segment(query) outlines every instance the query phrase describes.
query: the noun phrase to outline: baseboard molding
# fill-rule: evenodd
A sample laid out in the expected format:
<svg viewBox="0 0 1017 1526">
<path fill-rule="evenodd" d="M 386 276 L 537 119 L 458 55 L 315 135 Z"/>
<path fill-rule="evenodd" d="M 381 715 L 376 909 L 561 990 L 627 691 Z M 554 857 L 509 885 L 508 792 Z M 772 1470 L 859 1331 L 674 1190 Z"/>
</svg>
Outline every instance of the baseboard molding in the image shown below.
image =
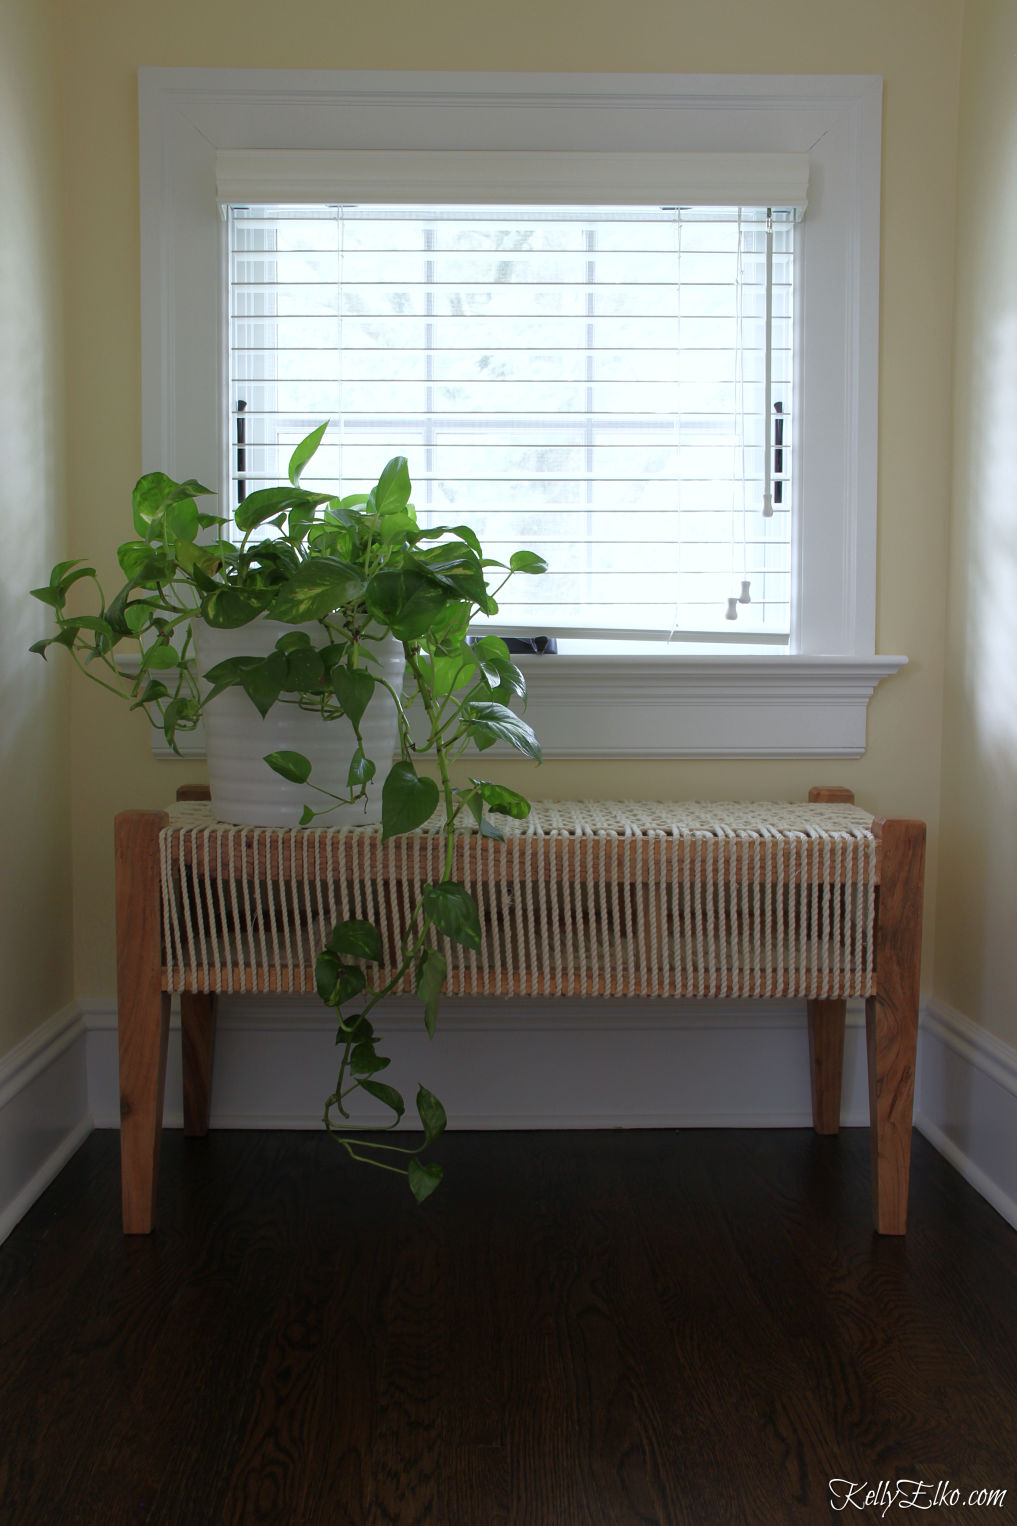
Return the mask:
<svg viewBox="0 0 1017 1526">
<path fill-rule="evenodd" d="M 1017 1228 L 1017 1051 L 943 1002 L 934 1000 L 923 1011 L 917 1076 L 915 1126 L 952 1165 L 1010 1224 Z"/>
<path fill-rule="evenodd" d="M 499 1001 L 446 1001 L 436 1042 L 428 1044 L 413 1003 L 394 1001 L 381 1011 L 378 1027 L 390 1035 L 391 1079 L 412 1097 L 418 1077 L 444 1099 L 453 1129 L 807 1126 L 811 1120 L 804 1004 L 751 1002 Z M 93 1128 L 119 1124 L 115 1011 L 103 1002 L 84 1001 L 59 1012 L 0 1061 L 0 1242 L 4 1239 Z M 922 1009 L 914 1124 L 974 1188 L 1017 1228 L 1017 1052 L 940 1001 Z M 332 1022 L 314 998 L 223 999 L 211 1122 L 216 1128 L 316 1128 L 335 1065 Z M 848 1005 L 842 1123 L 863 1126 L 869 1117 L 861 1004 Z M 179 1022 L 173 1018 L 165 1118 L 169 1127 L 182 1126 Z"/>
<path fill-rule="evenodd" d="M 0 1239 L 1 1243 L 70 1158 L 93 1127 L 89 1106 L 86 1073 L 87 1034 L 80 1007 L 76 1003 L 55 1014 L 0 1060 Z"/>
<path fill-rule="evenodd" d="M 523 1002 L 484 998 L 445 1001 L 433 1045 L 426 1039 L 416 1003 L 395 1000 L 379 1010 L 376 1028 L 390 1037 L 385 1050 L 393 1061 L 385 1076 L 411 1100 L 419 1080 L 443 1099 L 453 1129 L 546 1129 L 698 1127 L 805 1127 L 812 1123 L 805 1002 L 686 1002 L 560 999 Z M 212 1105 L 212 1127 L 300 1129 L 320 1127 L 322 1105 L 335 1080 L 334 1024 L 315 998 L 223 998 L 219 1023 Z M 87 1003 L 89 1101 L 97 1128 L 118 1126 L 115 1016 L 107 1007 Z M 861 1007 L 849 1007 L 842 1117 L 845 1126 L 867 1123 L 868 1109 Z M 182 1124 L 178 1021 L 171 1024 L 165 1120 L 170 1127 Z M 377 1122 L 378 1115 L 365 1112 L 355 1123 Z"/>
</svg>

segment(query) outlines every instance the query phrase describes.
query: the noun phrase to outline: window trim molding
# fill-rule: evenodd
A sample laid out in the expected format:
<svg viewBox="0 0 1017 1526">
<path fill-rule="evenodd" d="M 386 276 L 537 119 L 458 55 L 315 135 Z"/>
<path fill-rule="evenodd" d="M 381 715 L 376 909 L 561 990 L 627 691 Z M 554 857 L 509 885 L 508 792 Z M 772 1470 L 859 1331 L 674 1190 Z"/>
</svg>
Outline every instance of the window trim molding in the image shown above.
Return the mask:
<svg viewBox="0 0 1017 1526">
<path fill-rule="evenodd" d="M 866 707 L 879 680 L 896 672 L 905 660 L 898 657 L 760 657 L 695 656 L 672 664 L 665 658 L 515 657 L 525 674 L 530 694 L 526 715 L 541 741 L 546 759 L 711 758 L 862 757 L 866 747 Z M 205 755 L 204 731 L 177 735 L 179 754 L 173 751 L 158 728 L 151 732 L 156 757 L 202 759 Z M 122 671 L 134 675 L 140 667 L 137 657 L 117 660 Z M 516 755 L 506 744 L 496 744 L 487 755 L 508 758 Z"/>
<path fill-rule="evenodd" d="M 810 504 L 832 506 L 800 517 L 795 554 L 796 623 L 802 650 L 774 656 L 553 657 L 532 668 L 530 713 L 549 757 L 859 756 L 865 747 L 865 706 L 875 684 L 907 659 L 875 656 L 879 220 L 882 81 L 874 76 L 699 76 L 317 71 L 147 68 L 139 71 L 141 219 L 143 465 L 220 484 L 226 422 L 207 401 L 222 392 L 221 221 L 215 215 L 217 149 L 554 148 L 624 153 L 657 150 L 809 152 L 810 191 L 802 297 L 805 336 L 801 406 L 810 440 L 806 471 L 797 475 Z"/>
</svg>

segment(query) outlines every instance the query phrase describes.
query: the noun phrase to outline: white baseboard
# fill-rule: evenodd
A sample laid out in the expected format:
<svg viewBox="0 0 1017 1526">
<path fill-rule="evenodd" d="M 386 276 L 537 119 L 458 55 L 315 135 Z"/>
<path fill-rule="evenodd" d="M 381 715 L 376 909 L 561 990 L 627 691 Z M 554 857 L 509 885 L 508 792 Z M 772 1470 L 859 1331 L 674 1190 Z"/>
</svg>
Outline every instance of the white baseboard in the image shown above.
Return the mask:
<svg viewBox="0 0 1017 1526">
<path fill-rule="evenodd" d="M 75 1004 L 54 1015 L 0 1060 L 0 1238 L 2 1242 L 68 1160 L 92 1128 L 86 1080 L 86 1032 L 80 1008 Z"/>
<path fill-rule="evenodd" d="M 435 1043 L 425 1039 L 414 1003 L 394 1001 L 379 1015 L 378 1029 L 390 1035 L 391 1079 L 411 1099 L 419 1079 L 446 1102 L 452 1128 L 763 1127 L 807 1126 L 811 1119 L 804 1003 L 593 1001 L 563 999 L 517 1003 L 491 998 L 445 1002 Z M 115 1012 L 103 1003 L 83 1002 L 58 1013 L 0 1061 L 0 1242 L 33 1203 L 94 1126 L 116 1128 L 119 1121 Z M 915 1126 L 1010 1223 L 1017 1227 L 1017 1052 L 940 1001 L 923 1009 L 916 1090 Z M 299 1129 L 319 1127 L 323 1099 L 334 1082 L 335 1053 L 330 1018 L 313 998 L 223 999 L 211 1120 L 214 1127 Z M 849 1004 L 842 1123 L 863 1126 L 869 1117 L 861 1004 Z M 182 1125 L 179 1023 L 173 1018 L 165 1119 L 169 1127 Z"/>
<path fill-rule="evenodd" d="M 514 1001 L 486 998 L 445 1001 L 433 1045 L 426 1039 L 416 1003 L 395 1000 L 379 1011 L 375 1028 L 391 1037 L 384 1050 L 393 1061 L 384 1075 L 411 1103 L 419 1081 L 443 1099 L 452 1129 L 548 1129 L 632 1127 L 791 1127 L 812 1123 L 804 1002 L 683 1002 L 567 999 Z M 316 1128 L 335 1079 L 334 1025 L 315 998 L 224 998 L 221 1003 L 212 1102 L 213 1128 Z M 110 1010 L 87 1003 L 89 1099 L 96 1127 L 118 1126 L 115 1016 Z M 864 1125 L 868 1117 L 864 1037 L 859 1005 L 848 1008 L 842 1122 Z M 178 1127 L 182 1120 L 178 1022 L 171 1027 L 165 1122 Z M 355 1122 L 378 1121 L 365 1111 Z"/>
<path fill-rule="evenodd" d="M 915 1125 L 956 1169 L 1011 1224 L 1017 1229 L 1017 1051 L 942 1002 L 934 1001 L 923 1011 L 917 1075 Z"/>
</svg>

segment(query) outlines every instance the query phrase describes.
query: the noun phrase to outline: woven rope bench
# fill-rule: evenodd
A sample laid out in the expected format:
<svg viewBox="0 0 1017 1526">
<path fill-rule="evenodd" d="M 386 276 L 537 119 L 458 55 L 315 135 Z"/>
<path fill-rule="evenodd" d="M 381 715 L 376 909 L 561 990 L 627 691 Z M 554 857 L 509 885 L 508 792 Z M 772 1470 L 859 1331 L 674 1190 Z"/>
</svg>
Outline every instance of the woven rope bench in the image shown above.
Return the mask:
<svg viewBox="0 0 1017 1526">
<path fill-rule="evenodd" d="M 479 953 L 439 940 L 448 963 L 447 990 L 451 995 L 804 998 L 807 1003 L 814 1128 L 824 1135 L 838 1132 L 846 998 L 866 998 L 875 1229 L 892 1235 L 905 1232 L 917 1024 L 925 829 L 920 821 L 877 819 L 856 807 L 849 790 L 813 789 L 808 804 L 601 802 L 537 802 L 526 822 L 504 822 L 504 844 L 467 833 L 457 839 L 455 873 L 477 899 L 483 934 Z M 201 1136 L 208 1126 L 218 994 L 313 992 L 313 960 L 337 919 L 368 918 L 382 927 L 387 979 L 420 885 L 440 875 L 444 850 L 434 827 L 382 842 L 379 827 L 284 829 L 234 827 L 212 821 L 206 789 L 185 786 L 173 812 L 123 812 L 115 825 L 123 1220 L 125 1233 L 148 1233 L 154 1222 L 171 994 L 180 993 L 185 1132 Z"/>
</svg>

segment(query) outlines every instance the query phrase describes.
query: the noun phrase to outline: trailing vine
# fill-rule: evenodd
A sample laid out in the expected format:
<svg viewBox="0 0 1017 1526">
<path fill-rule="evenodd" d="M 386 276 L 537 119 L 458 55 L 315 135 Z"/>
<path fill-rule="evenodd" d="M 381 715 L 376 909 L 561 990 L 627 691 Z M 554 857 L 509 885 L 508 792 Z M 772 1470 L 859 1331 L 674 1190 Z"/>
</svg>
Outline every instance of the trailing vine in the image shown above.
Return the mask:
<svg viewBox="0 0 1017 1526">
<path fill-rule="evenodd" d="M 381 789 L 381 838 L 419 830 L 437 814 L 444 849 L 442 875 L 423 886 L 400 942 L 396 964 L 382 979 L 383 931 L 373 922 L 350 918 L 334 926 L 314 965 L 317 993 L 336 1016 L 339 1065 L 336 1087 L 324 1104 L 323 1123 L 350 1158 L 404 1175 L 419 1202 L 441 1181 L 441 1167 L 420 1157 L 446 1128 L 445 1108 L 422 1084 L 415 1098 L 424 1144 L 404 1146 L 352 1124 L 349 1099 L 359 1091 L 390 1110 L 393 1130 L 407 1113 L 403 1096 L 377 1076 L 389 1066 L 371 1019 L 379 1004 L 410 976 L 432 1038 L 447 971 L 438 936 L 479 950 L 482 932 L 476 903 L 454 872 L 456 834 L 468 829 L 501 839 L 495 816 L 525 817 L 531 808 L 523 794 L 483 778 L 456 787 L 451 768 L 465 753 L 503 742 L 539 762 L 540 744 L 510 702 L 525 701 L 525 678 L 498 635 L 470 636 L 473 621 L 497 613 L 497 595 L 512 573 L 539 574 L 547 570 L 542 558 L 524 549 L 504 563 L 485 556 L 475 532 L 465 524 L 420 528 L 410 499 L 411 482 L 405 457 L 390 460 L 370 493 L 341 496 L 305 490 L 299 483 L 328 426 L 323 424 L 302 440 L 291 455 L 287 484 L 254 491 L 236 508 L 233 535 L 224 533 L 225 519 L 197 507 L 209 490 L 192 478 L 180 484 L 161 472 L 141 477 L 131 499 L 136 537 L 116 548 L 125 582 L 109 601 L 94 568 L 82 559 L 59 562 L 34 596 L 52 609 L 57 631 L 31 647 L 42 655 L 60 645 L 88 677 L 146 714 L 177 751 L 177 735 L 195 729 L 208 705 L 227 689 L 241 689 L 263 717 L 278 703 L 318 712 L 325 723 L 350 725 L 356 742 L 343 796 L 318 786 L 305 755 L 284 750 L 265 756 L 270 769 L 308 790 L 301 826 L 367 796 L 381 764 L 387 766 Z M 194 657 L 194 625 L 239 629 L 261 617 L 288 626 L 267 656 L 236 655 L 199 674 Z M 394 761 L 367 757 L 361 722 L 381 689 L 396 705 L 398 753 Z M 376 647 L 390 635 L 404 648 L 408 681 L 399 693 L 379 670 Z M 119 658 L 134 649 L 137 671 L 129 674 Z M 437 779 L 416 765 L 432 755 Z M 79 608 L 85 589 L 92 590 L 93 609 Z"/>
</svg>

